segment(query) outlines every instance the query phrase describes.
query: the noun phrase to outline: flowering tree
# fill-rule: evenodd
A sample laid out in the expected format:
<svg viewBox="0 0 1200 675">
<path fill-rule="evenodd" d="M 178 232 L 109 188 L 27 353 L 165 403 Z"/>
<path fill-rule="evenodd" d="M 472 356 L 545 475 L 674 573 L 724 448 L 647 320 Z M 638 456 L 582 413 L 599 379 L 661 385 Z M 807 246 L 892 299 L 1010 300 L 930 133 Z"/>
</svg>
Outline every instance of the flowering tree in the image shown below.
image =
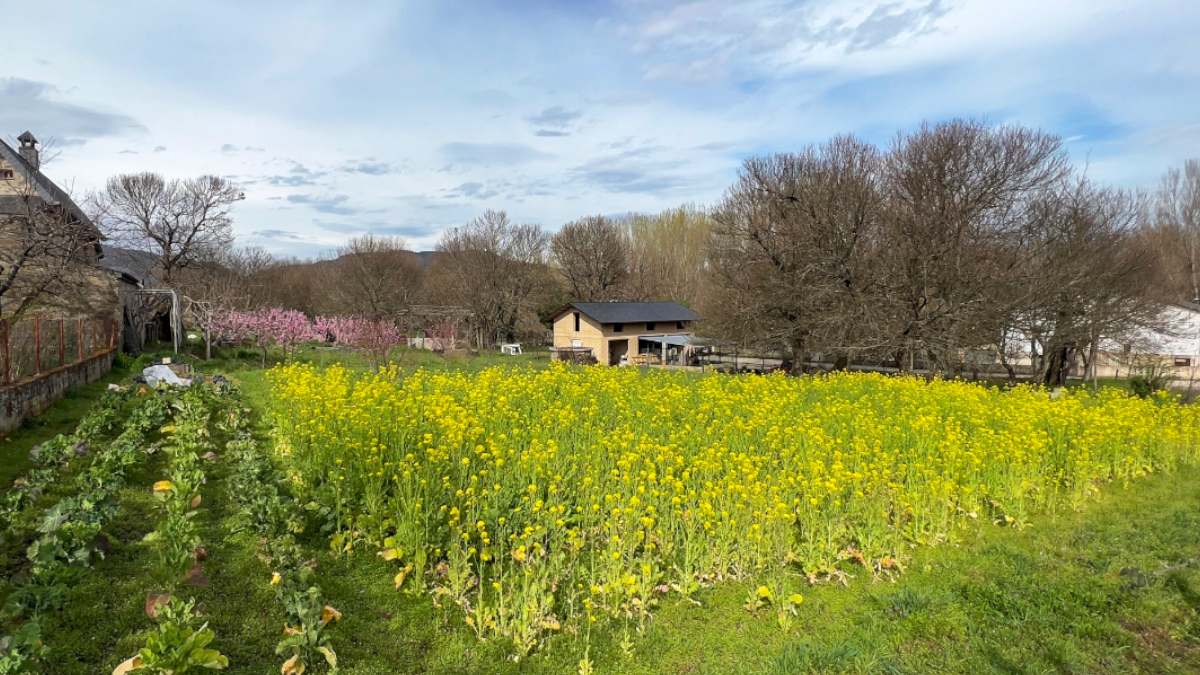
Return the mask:
<svg viewBox="0 0 1200 675">
<path fill-rule="evenodd" d="M 372 320 L 360 317 L 322 316 L 311 320 L 301 311 L 270 308 L 248 312 L 229 311 L 221 313 L 213 322 L 213 338 L 224 342 L 241 343 L 252 342 L 262 350 L 264 366 L 268 347 L 279 346 L 288 356 L 301 343 L 314 341 L 329 342 L 366 353 L 376 367 L 386 359 L 391 349 L 405 341 L 405 336 L 394 322 L 386 320 Z"/>
<path fill-rule="evenodd" d="M 267 350 L 272 346 L 282 347 L 286 355 L 290 356 L 295 347 L 300 343 L 321 339 L 314 325 L 303 312 L 276 308 L 270 308 L 247 312 L 232 311 L 223 313 L 214 322 L 213 334 L 215 339 L 237 343 L 251 341 L 262 350 L 262 359 L 265 366 Z"/>
<path fill-rule="evenodd" d="M 322 338 L 346 347 L 367 353 L 373 365 L 377 366 L 385 359 L 392 348 L 404 342 L 405 336 L 394 322 L 386 320 L 372 320 L 359 317 L 318 317 L 314 323 L 316 333 Z"/>
</svg>

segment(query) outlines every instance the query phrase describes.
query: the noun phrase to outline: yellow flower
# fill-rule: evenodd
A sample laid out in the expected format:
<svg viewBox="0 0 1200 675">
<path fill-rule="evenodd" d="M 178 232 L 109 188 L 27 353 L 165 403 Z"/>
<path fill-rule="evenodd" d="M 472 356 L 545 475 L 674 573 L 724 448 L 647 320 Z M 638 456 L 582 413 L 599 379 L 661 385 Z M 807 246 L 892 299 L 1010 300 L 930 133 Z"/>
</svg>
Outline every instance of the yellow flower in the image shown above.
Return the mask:
<svg viewBox="0 0 1200 675">
<path fill-rule="evenodd" d="M 273 572 L 270 581 L 270 585 L 274 586 L 278 586 L 281 582 L 282 578 L 279 572 Z"/>
<path fill-rule="evenodd" d="M 153 485 L 153 492 L 158 493 L 165 493 L 174 489 L 174 484 L 169 480 L 158 480 Z"/>
<path fill-rule="evenodd" d="M 770 590 L 768 587 L 760 585 L 756 590 L 756 596 L 761 599 L 766 600 L 771 599 L 772 595 Z"/>
</svg>

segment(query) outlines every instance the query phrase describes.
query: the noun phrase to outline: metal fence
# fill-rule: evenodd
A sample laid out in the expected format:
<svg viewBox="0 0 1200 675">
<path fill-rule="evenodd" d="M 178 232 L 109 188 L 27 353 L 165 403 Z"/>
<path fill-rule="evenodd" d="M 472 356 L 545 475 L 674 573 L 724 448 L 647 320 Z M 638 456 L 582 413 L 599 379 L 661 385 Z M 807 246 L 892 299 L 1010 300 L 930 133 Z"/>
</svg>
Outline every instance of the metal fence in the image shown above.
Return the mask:
<svg viewBox="0 0 1200 675">
<path fill-rule="evenodd" d="M 117 344 L 118 328 L 115 320 L 108 318 L 54 318 L 35 316 L 14 321 L 0 320 L 0 386 L 33 379 L 60 368 L 80 363 L 113 350 Z"/>
</svg>

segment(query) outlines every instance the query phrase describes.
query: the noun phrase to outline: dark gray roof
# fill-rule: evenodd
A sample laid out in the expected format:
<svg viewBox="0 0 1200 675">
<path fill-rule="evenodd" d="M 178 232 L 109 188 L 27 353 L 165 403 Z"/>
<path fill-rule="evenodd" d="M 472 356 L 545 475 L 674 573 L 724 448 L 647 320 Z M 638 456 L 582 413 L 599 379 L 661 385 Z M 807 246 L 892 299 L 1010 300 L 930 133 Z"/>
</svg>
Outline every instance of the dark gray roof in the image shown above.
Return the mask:
<svg viewBox="0 0 1200 675">
<path fill-rule="evenodd" d="M 580 302 L 572 303 L 562 311 L 572 308 L 603 324 L 614 323 L 621 323 L 685 321 L 695 321 L 701 318 L 689 309 L 675 302 L 660 301 L 658 302 Z"/>
<path fill-rule="evenodd" d="M 34 188 L 35 196 L 47 204 L 62 207 L 80 221 L 95 228 L 91 221 L 66 192 L 60 188 L 40 171 L 30 166 L 22 155 L 0 138 L 0 157 L 27 177 Z M 22 213 L 24 208 L 24 196 L 9 196 L 0 201 L 0 213 Z"/>
<path fill-rule="evenodd" d="M 150 252 L 133 249 L 129 249 L 106 245 L 102 245 L 102 257 L 100 261 L 101 267 L 129 277 L 137 281 L 144 287 L 155 287 L 159 285 L 159 280 L 157 275 L 158 263 L 158 257 Z"/>
</svg>

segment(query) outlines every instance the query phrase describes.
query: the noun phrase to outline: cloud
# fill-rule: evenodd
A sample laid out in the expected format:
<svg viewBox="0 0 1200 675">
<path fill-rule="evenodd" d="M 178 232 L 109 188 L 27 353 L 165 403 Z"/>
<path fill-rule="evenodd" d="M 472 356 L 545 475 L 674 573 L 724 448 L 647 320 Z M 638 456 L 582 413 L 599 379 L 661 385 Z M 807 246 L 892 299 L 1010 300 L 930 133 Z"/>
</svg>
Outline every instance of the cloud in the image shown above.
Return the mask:
<svg viewBox="0 0 1200 675">
<path fill-rule="evenodd" d="M 485 188 L 484 184 L 479 182 L 465 182 L 447 191 L 447 198 L 462 198 L 480 200 L 488 199 L 499 194 L 497 190 Z"/>
<path fill-rule="evenodd" d="M 156 153 L 163 152 L 167 150 L 167 146 L 158 145 L 160 146 L 157 146 L 152 150 Z"/>
<path fill-rule="evenodd" d="M 586 183 L 614 193 L 658 194 L 674 191 L 691 185 L 693 181 L 680 172 L 689 165 L 689 161 L 677 152 L 660 145 L 648 144 L 628 149 L 612 155 L 599 157 L 577 166 L 570 170 L 569 174 L 574 180 Z"/>
<path fill-rule="evenodd" d="M 268 228 L 256 230 L 251 233 L 252 235 L 260 238 L 293 241 L 302 242 L 305 238 L 294 232 L 286 230 Z"/>
<path fill-rule="evenodd" d="M 852 2 L 833 5 L 772 0 L 746 0 L 734 4 L 718 0 L 700 0 L 659 9 L 637 16 L 618 31 L 631 40 L 634 50 L 647 56 L 643 75 L 650 80 L 672 79 L 693 83 L 704 82 L 736 73 L 760 73 L 771 78 L 786 77 L 803 68 L 817 69 L 837 66 L 839 57 L 895 47 L 938 30 L 939 23 L 953 8 L 944 0 L 897 0 L 879 5 Z M 744 77 L 740 86 L 758 88 L 764 84 L 756 77 Z"/>
<path fill-rule="evenodd" d="M 570 110 L 560 105 L 546 108 L 539 113 L 526 118 L 532 125 L 539 128 L 535 135 L 545 137 L 557 137 L 569 135 L 568 129 L 583 115 L 580 111 Z"/>
<path fill-rule="evenodd" d="M 343 194 L 324 196 L 319 196 L 308 194 L 291 194 L 286 197 L 289 203 L 309 206 L 318 212 L 336 215 L 352 215 L 359 212 L 359 209 L 344 205 L 349 201 L 349 197 Z"/>
<path fill-rule="evenodd" d="M 530 146 L 518 143 L 487 143 L 453 142 L 444 144 L 440 148 L 442 156 L 452 164 L 487 166 L 501 166 L 522 164 L 552 157 L 551 155 L 540 151 Z"/>
<path fill-rule="evenodd" d="M 541 137 L 562 137 L 569 136 L 571 132 L 543 129 L 535 131 L 535 135 Z"/>
<path fill-rule="evenodd" d="M 582 112 L 569 110 L 561 106 L 554 106 L 545 109 L 539 113 L 526 118 L 535 126 L 562 129 L 567 127 L 582 116 Z"/>
<path fill-rule="evenodd" d="M 325 176 L 327 172 L 319 171 L 314 171 L 299 162 L 291 161 L 292 166 L 287 173 L 265 176 L 264 179 L 270 184 L 277 187 L 300 187 L 317 185 L 319 180 Z"/>
<path fill-rule="evenodd" d="M 265 148 L 254 146 L 239 146 L 227 143 L 220 145 L 220 151 L 227 154 L 239 152 L 265 152 Z"/>
<path fill-rule="evenodd" d="M 378 235 L 406 237 L 427 237 L 438 233 L 442 228 L 441 226 L 415 223 L 409 224 L 398 224 L 393 222 L 380 220 L 357 223 L 338 222 L 314 219 L 313 224 L 322 229 L 339 234 L 354 235 L 370 233 Z"/>
<path fill-rule="evenodd" d="M 875 48 L 889 43 L 902 37 L 920 35 L 932 30 L 937 20 L 949 13 L 950 7 L 941 0 L 932 0 L 922 5 L 905 8 L 902 3 L 896 2 L 877 6 L 868 17 L 856 26 L 848 27 L 844 35 L 847 50 L 851 52 Z"/>
<path fill-rule="evenodd" d="M 367 158 L 362 160 L 351 160 L 344 163 L 340 166 L 341 171 L 348 173 L 356 173 L 376 176 L 399 172 L 399 170 L 389 163 L 375 160 L 374 158 Z"/>
<path fill-rule="evenodd" d="M 100 110 L 61 100 L 61 91 L 51 84 L 14 77 L 0 78 L 0 129 L 9 130 L 29 129 L 46 140 L 54 138 L 58 146 L 81 145 L 86 140 L 146 130 L 141 124 L 127 115 Z"/>
<path fill-rule="evenodd" d="M 133 150 L 129 149 L 123 149 L 125 150 L 121 150 L 118 154 L 129 155 L 134 155 L 139 154 L 138 151 Z"/>
</svg>

